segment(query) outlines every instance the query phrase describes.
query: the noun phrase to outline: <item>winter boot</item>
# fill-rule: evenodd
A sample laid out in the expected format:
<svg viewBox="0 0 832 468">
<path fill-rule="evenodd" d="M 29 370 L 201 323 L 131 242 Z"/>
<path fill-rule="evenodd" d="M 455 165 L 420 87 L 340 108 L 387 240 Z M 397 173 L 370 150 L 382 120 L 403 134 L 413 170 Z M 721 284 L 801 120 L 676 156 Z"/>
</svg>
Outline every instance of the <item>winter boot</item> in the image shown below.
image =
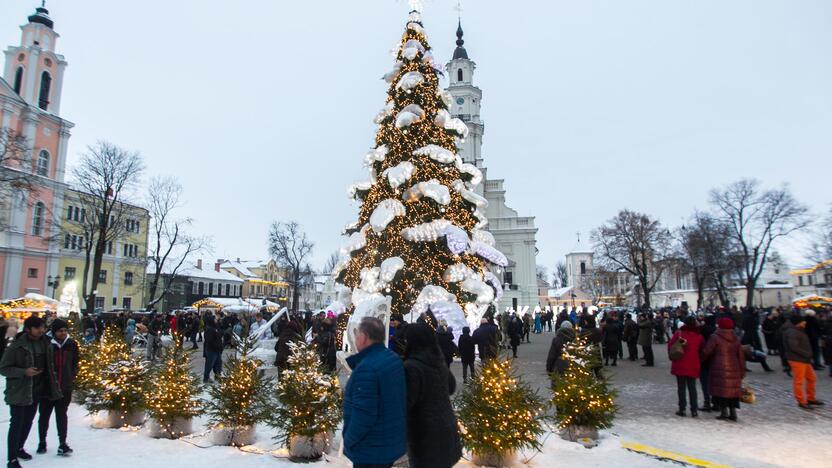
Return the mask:
<svg viewBox="0 0 832 468">
<path fill-rule="evenodd" d="M 45 454 L 47 451 L 47 447 L 46 442 L 42 441 L 40 443 L 39 441 L 38 447 L 36 451 L 37 454 Z"/>
<path fill-rule="evenodd" d="M 680 408 L 679 411 L 678 411 L 675 413 L 677 416 L 684 417 L 686 416 L 686 413 L 684 409 Z"/>
<path fill-rule="evenodd" d="M 67 456 L 73 453 L 73 450 L 65 443 L 64 443 L 59 446 L 57 453 L 60 456 Z"/>
<path fill-rule="evenodd" d="M 728 418 L 731 422 L 732 421 L 736 422 L 737 420 L 736 408 L 732 407 L 730 409 L 730 414 Z"/>
<path fill-rule="evenodd" d="M 19 459 L 29 461 L 27 460 L 32 460 L 32 455 L 31 455 L 25 451 L 25 449 L 21 447 L 18 451 L 18 457 Z"/>
<path fill-rule="evenodd" d="M 722 420 L 727 420 L 728 418 L 728 408 L 726 407 L 722 407 L 720 410 L 720 415 L 715 419 Z"/>
<path fill-rule="evenodd" d="M 695 417 L 694 418 L 698 417 L 698 410 L 696 408 L 692 408 L 691 411 L 691 417 Z"/>
<path fill-rule="evenodd" d="M 17 459 L 16 459 L 9 461 L 7 464 L 7 468 L 21 468 L 22 466 Z"/>
</svg>

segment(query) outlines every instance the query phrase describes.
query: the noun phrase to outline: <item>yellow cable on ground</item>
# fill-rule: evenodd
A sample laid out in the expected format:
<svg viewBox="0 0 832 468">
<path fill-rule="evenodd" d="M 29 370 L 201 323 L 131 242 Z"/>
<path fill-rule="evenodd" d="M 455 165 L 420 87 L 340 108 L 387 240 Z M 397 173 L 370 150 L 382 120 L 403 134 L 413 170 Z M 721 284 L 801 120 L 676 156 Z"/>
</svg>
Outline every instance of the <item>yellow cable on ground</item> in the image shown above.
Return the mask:
<svg viewBox="0 0 832 468">
<path fill-rule="evenodd" d="M 621 441 L 622 448 L 643 454 L 656 457 L 661 459 L 665 459 L 683 463 L 694 466 L 705 468 L 730 468 L 729 465 L 718 464 L 671 452 L 642 444 L 633 442 Z"/>
</svg>

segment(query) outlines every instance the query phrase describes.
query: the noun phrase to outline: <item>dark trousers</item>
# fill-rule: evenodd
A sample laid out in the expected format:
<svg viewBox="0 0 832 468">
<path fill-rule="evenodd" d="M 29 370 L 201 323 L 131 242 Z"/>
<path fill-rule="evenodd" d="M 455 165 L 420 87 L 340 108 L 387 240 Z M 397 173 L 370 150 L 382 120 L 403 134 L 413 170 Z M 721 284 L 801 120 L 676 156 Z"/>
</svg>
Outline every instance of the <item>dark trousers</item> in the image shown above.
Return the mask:
<svg viewBox="0 0 832 468">
<path fill-rule="evenodd" d="M 677 388 L 679 409 L 684 411 L 687 406 L 686 393 L 689 394 L 690 400 L 690 406 L 692 413 L 698 409 L 698 399 L 696 385 L 696 378 L 691 377 L 676 376 L 677 382 Z"/>
<path fill-rule="evenodd" d="M 619 341 L 618 352 L 618 357 L 619 359 L 623 359 L 624 358 L 623 353 L 623 343 L 624 345 L 623 339 L 620 339 Z"/>
<path fill-rule="evenodd" d="M 703 406 L 710 406 L 711 403 L 709 389 L 709 366 L 702 364 L 700 371 L 700 384 L 702 389 L 703 397 Z"/>
<path fill-rule="evenodd" d="M 59 441 L 59 445 L 66 445 L 68 419 L 67 414 L 68 408 L 72 398 L 72 393 L 68 390 L 60 400 L 52 401 L 41 397 L 39 405 L 39 419 L 38 424 L 39 440 L 41 444 L 46 444 L 49 422 L 54 408 L 54 411 Z"/>
<path fill-rule="evenodd" d="M 38 404 L 37 399 L 33 404 L 26 406 L 10 405 L 10 416 L 9 429 L 7 441 L 8 447 L 8 461 L 16 460 L 19 449 L 23 448 L 30 431 L 37 410 Z"/>
<path fill-rule="evenodd" d="M 638 355 L 637 338 L 631 338 L 627 340 L 628 352 L 628 358 L 630 361 L 634 361 L 638 360 Z"/>
<path fill-rule="evenodd" d="M 466 382 L 468 378 L 468 371 L 470 368 L 471 378 L 475 378 L 476 376 L 475 370 L 475 366 L 474 362 L 468 362 L 462 361 L 463 382 Z"/>
<path fill-rule="evenodd" d="M 653 366 L 654 364 L 654 357 L 652 348 L 652 344 L 647 346 L 642 346 L 643 353 L 645 357 L 647 366 Z"/>
<path fill-rule="evenodd" d="M 204 375 L 203 380 L 205 381 L 209 380 L 211 371 L 213 370 L 215 378 L 221 374 L 222 366 L 222 353 L 214 351 L 205 351 L 205 360 Z"/>
<path fill-rule="evenodd" d="M 386 464 L 368 464 L 356 463 L 352 465 L 355 468 L 390 468 L 392 467 L 392 463 Z"/>
</svg>

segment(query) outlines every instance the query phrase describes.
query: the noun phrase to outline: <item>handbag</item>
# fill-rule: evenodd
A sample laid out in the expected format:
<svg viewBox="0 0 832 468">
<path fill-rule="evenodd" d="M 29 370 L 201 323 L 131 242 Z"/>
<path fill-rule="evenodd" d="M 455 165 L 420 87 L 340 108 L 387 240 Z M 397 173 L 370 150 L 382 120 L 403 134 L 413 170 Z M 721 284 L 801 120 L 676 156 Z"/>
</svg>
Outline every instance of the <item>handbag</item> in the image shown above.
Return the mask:
<svg viewBox="0 0 832 468">
<path fill-rule="evenodd" d="M 682 359 L 685 350 L 686 340 L 680 337 L 677 341 L 674 342 L 669 349 L 668 353 L 670 361 L 676 361 Z"/>
<path fill-rule="evenodd" d="M 742 390 L 741 398 L 740 399 L 742 403 L 750 404 L 754 404 L 756 400 L 756 396 L 754 392 L 751 388 L 746 385 L 743 385 Z"/>
</svg>

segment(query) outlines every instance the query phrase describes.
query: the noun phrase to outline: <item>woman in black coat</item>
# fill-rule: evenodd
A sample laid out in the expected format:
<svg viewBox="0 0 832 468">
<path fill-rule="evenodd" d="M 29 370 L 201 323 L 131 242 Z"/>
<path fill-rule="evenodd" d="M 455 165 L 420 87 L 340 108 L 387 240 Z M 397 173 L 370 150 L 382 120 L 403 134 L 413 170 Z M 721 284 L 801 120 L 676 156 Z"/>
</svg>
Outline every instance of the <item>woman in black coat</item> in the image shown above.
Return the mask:
<svg viewBox="0 0 832 468">
<path fill-rule="evenodd" d="M 404 365 L 406 375 L 408 422 L 408 450 L 409 466 L 413 468 L 450 468 L 458 462 L 462 454 L 462 450 L 457 423 L 450 400 L 450 395 L 454 392 L 456 384 L 453 376 L 444 363 L 434 332 L 427 324 L 417 323 L 408 327 L 406 334 L 407 344 Z"/>
<path fill-rule="evenodd" d="M 621 342 L 620 334 L 621 330 L 615 316 L 611 316 L 602 327 L 602 339 L 604 366 L 609 365 L 609 360 L 612 359 L 612 366 L 616 366 Z"/>
<path fill-rule="evenodd" d="M 765 341 L 768 355 L 775 355 L 779 354 L 779 346 L 777 341 L 777 337 L 780 324 L 777 318 L 776 312 L 771 312 L 766 317 L 762 323 L 762 331 Z"/>
<path fill-rule="evenodd" d="M 436 333 L 438 344 L 443 356 L 444 361 L 448 367 L 452 364 L 454 355 L 458 353 L 458 348 L 454 342 L 453 329 L 444 324 L 439 327 Z"/>
</svg>

